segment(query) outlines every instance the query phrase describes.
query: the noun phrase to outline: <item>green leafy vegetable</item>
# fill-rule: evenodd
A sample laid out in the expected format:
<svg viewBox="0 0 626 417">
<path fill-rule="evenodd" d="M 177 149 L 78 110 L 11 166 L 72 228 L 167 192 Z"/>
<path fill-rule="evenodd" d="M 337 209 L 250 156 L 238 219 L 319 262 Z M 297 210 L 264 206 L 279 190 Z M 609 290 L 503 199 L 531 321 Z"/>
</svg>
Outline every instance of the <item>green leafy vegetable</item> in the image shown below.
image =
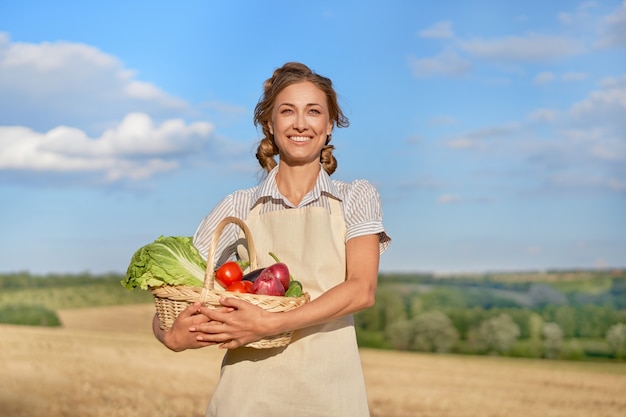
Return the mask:
<svg viewBox="0 0 626 417">
<path fill-rule="evenodd" d="M 126 278 L 121 281 L 122 286 L 130 289 L 138 287 L 144 289 L 166 285 L 203 286 L 206 263 L 193 244 L 191 237 L 177 236 L 171 236 L 165 237 L 161 236 L 152 243 L 145 245 L 136 251 L 132 258 L 126 274 Z"/>
</svg>

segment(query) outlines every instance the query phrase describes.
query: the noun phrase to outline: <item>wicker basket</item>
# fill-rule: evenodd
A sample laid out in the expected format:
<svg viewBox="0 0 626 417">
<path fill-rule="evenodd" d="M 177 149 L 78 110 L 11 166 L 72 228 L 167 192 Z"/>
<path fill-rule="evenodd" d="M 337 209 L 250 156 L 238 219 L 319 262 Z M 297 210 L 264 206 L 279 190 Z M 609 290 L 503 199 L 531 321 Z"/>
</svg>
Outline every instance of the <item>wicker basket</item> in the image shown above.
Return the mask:
<svg viewBox="0 0 626 417">
<path fill-rule="evenodd" d="M 238 225 L 243 231 L 247 242 L 250 261 L 250 270 L 257 270 L 257 254 L 250 231 L 243 221 L 234 217 L 226 217 L 218 225 L 209 248 L 204 283 L 204 287 L 180 286 L 164 286 L 151 288 L 161 329 L 168 330 L 181 312 L 195 302 L 201 302 L 204 307 L 217 308 L 221 305 L 219 299 L 224 296 L 241 299 L 249 302 L 271 312 L 282 312 L 292 310 L 310 301 L 309 293 L 305 293 L 299 297 L 272 296 L 243 293 L 229 292 L 215 289 L 215 272 L 213 266 L 219 239 L 225 226 L 231 223 Z M 291 339 L 292 331 L 268 337 L 246 345 L 246 347 L 261 349 L 287 346 Z"/>
</svg>

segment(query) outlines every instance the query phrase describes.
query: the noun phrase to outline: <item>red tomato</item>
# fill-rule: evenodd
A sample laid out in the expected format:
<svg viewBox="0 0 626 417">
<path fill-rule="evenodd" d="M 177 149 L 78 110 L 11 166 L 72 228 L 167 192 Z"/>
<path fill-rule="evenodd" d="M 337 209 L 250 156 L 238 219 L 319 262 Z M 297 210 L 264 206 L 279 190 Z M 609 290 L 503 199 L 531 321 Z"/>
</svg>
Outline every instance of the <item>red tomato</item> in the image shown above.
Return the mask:
<svg viewBox="0 0 626 417">
<path fill-rule="evenodd" d="M 226 291 L 232 292 L 245 293 L 250 293 L 251 291 L 252 282 L 248 281 L 236 281 L 229 285 L 226 289 Z M 246 285 L 249 284 L 251 285 Z"/>
<path fill-rule="evenodd" d="M 233 261 L 228 261 L 220 266 L 215 273 L 215 280 L 224 288 L 228 288 L 233 282 L 237 282 L 242 280 L 243 276 L 243 272 L 240 266 L 237 262 Z"/>
</svg>

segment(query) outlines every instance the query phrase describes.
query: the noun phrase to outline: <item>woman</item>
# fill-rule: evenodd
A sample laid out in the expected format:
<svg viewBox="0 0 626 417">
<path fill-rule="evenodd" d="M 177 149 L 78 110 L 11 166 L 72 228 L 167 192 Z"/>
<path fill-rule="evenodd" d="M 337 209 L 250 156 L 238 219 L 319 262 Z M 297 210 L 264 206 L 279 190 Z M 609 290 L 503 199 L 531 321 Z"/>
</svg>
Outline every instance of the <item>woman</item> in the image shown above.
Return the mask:
<svg viewBox="0 0 626 417">
<path fill-rule="evenodd" d="M 154 330 L 157 338 L 169 348 L 176 351 L 218 344 L 228 350 L 224 358 L 220 380 L 209 405 L 206 416 L 369 416 L 367 400 L 352 318 L 352 314 L 373 305 L 378 273 L 379 256 L 391 242 L 382 225 L 382 210 L 378 193 L 371 184 L 363 180 L 348 183 L 329 179 L 336 167 L 331 141 L 333 128 L 347 126 L 348 122 L 337 102 L 337 97 L 330 80 L 315 73 L 302 63 L 286 63 L 265 82 L 264 93 L 255 109 L 254 122 L 262 127 L 264 138 L 259 145 L 256 158 L 268 174 L 258 187 L 237 191 L 225 198 L 200 224 L 194 236 L 194 243 L 205 256 L 218 222 L 228 215 L 244 219 L 253 236 L 260 266 L 274 263 L 267 252 L 275 252 L 311 296 L 311 302 L 295 310 L 281 313 L 269 313 L 245 301 L 231 298 L 221 299 L 223 309 L 213 310 L 194 305 L 183 311 L 168 332 L 163 332 L 155 319 Z M 240 231 L 236 225 L 228 225 L 221 236 L 218 251 L 220 264 L 236 254 Z M 294 329 L 291 345 L 284 348 L 256 349 L 242 347 L 249 342 Z M 273 159 L 278 154 L 279 164 Z"/>
</svg>

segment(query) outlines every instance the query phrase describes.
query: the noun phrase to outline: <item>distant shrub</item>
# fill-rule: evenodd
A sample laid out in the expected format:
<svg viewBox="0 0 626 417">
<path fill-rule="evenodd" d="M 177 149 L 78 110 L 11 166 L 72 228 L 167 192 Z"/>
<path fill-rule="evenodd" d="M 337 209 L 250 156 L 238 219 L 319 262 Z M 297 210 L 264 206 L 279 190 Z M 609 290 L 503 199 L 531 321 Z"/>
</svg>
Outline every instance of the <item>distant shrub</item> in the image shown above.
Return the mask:
<svg viewBox="0 0 626 417">
<path fill-rule="evenodd" d="M 563 343 L 561 354 L 561 359 L 572 360 L 586 360 L 586 355 L 582 345 L 577 339 L 570 339 Z"/>
<path fill-rule="evenodd" d="M 496 353 L 505 354 L 511 349 L 518 339 L 520 335 L 520 328 L 509 315 L 503 313 L 482 322 L 476 332 L 476 336 L 478 340 L 479 344 L 483 345 L 487 353 Z"/>
<path fill-rule="evenodd" d="M 589 338 L 585 339 L 580 338 L 576 339 L 579 341 L 587 359 L 613 359 L 614 356 L 608 343 L 605 339 L 599 338 Z"/>
<path fill-rule="evenodd" d="M 58 317 L 56 312 L 41 306 L 14 304 L 0 307 L 0 323 L 6 324 L 23 325 L 56 327 L 61 325 L 60 319 Z"/>
<path fill-rule="evenodd" d="M 450 351 L 459 338 L 458 332 L 449 317 L 440 311 L 429 311 L 419 315 L 413 320 L 414 324 L 414 335 L 412 347 L 416 350 L 426 352 L 432 352 L 445 353 Z"/>
<path fill-rule="evenodd" d="M 507 353 L 507 355 L 512 357 L 535 358 L 542 358 L 542 347 L 540 344 L 538 347 L 536 341 L 528 339 L 518 340 L 510 349 Z"/>
<path fill-rule="evenodd" d="M 610 327 L 606 334 L 606 339 L 614 355 L 618 359 L 622 359 L 626 358 L 626 324 L 622 323 L 618 323 Z"/>
<path fill-rule="evenodd" d="M 554 359 L 559 358 L 561 353 L 563 342 L 563 332 L 558 324 L 553 322 L 548 322 L 543 324 L 542 334 L 544 342 L 544 354 L 546 358 L 550 359 Z"/>
<path fill-rule="evenodd" d="M 397 350 L 411 350 L 413 340 L 415 333 L 414 323 L 412 321 L 405 319 L 401 319 L 389 325 L 386 330 L 385 334 L 393 348 Z"/>
<path fill-rule="evenodd" d="M 359 347 L 367 348 L 380 349 L 392 349 L 390 342 L 386 339 L 383 333 L 379 331 L 371 331 L 358 329 L 356 330 L 357 342 Z"/>
</svg>

